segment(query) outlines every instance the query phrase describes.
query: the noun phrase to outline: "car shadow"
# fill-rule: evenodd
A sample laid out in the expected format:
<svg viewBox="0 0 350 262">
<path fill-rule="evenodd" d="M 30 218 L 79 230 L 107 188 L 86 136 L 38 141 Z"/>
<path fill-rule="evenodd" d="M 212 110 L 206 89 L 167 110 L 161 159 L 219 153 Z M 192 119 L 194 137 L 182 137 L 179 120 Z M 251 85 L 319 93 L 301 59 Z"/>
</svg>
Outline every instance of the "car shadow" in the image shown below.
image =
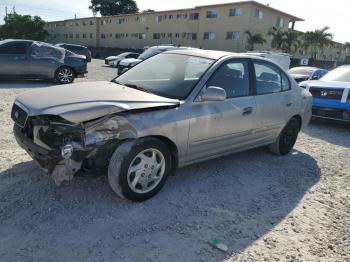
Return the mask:
<svg viewBox="0 0 350 262">
<path fill-rule="evenodd" d="M 2 80 L 4 79 L 0 80 L 0 89 L 5 89 L 3 88 L 9 89 L 13 89 L 32 88 L 40 88 L 47 87 L 55 85 L 57 85 L 58 84 L 52 81 L 38 80 Z"/>
<path fill-rule="evenodd" d="M 284 157 L 273 156 L 264 149 L 257 149 L 201 163 L 180 169 L 175 177 L 170 177 L 164 189 L 152 199 L 142 203 L 135 203 L 118 198 L 109 188 L 106 176 L 92 177 L 78 177 L 67 186 L 56 187 L 48 177 L 42 174 L 33 162 L 22 163 L 0 173 L 0 230 L 4 237 L 0 238 L 0 255 L 3 261 L 12 260 L 17 257 L 24 257 L 44 261 L 50 258 L 61 261 L 93 261 L 97 259 L 103 261 L 166 261 L 218 261 L 243 250 L 272 229 L 295 208 L 308 190 L 319 181 L 320 171 L 316 161 L 309 155 L 296 150 Z M 208 246 L 207 240 L 218 239 L 230 247 L 227 254 Z"/>
<path fill-rule="evenodd" d="M 308 126 L 303 132 L 310 136 L 326 141 L 329 143 L 345 147 L 350 148 L 350 123 L 331 120 L 313 119 Z M 327 130 L 327 132 L 324 131 Z"/>
</svg>

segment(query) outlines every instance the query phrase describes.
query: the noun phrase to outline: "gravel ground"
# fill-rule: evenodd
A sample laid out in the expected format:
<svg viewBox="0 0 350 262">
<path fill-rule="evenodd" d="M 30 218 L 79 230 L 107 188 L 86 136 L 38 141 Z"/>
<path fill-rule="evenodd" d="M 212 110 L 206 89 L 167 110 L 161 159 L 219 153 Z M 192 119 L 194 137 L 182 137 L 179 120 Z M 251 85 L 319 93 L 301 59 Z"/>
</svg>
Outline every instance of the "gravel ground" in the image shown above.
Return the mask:
<svg viewBox="0 0 350 262">
<path fill-rule="evenodd" d="M 90 177 L 78 177 L 68 186 L 56 187 L 50 179 L 42 174 L 34 163 L 16 143 L 12 133 L 12 123 L 10 119 L 10 109 L 16 95 L 28 89 L 44 87 L 52 83 L 34 82 L 0 83 L 0 209 L 0 261 L 237 261 L 350 261 L 350 126 L 332 122 L 313 121 L 305 131 L 301 133 L 294 151 L 289 156 L 279 157 L 272 155 L 265 149 L 257 149 L 194 165 L 179 170 L 176 176 L 170 178 L 162 191 L 152 199 L 143 203 L 134 203 L 119 199 L 109 188 L 106 176 Z M 88 78 L 79 81 L 111 79 L 117 70 L 104 67 L 101 60 L 94 60 L 89 66 Z M 214 249 L 206 242 L 211 239 L 218 239 L 228 246 L 227 253 Z"/>
</svg>

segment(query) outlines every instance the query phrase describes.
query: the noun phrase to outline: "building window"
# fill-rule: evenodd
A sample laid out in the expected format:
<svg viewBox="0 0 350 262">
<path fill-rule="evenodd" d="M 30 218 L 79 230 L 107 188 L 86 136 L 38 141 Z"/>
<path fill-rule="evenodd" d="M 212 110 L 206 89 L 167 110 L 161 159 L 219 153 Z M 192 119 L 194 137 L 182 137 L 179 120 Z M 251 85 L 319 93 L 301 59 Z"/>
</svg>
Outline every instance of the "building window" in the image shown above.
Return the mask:
<svg viewBox="0 0 350 262">
<path fill-rule="evenodd" d="M 180 36 L 180 34 L 179 33 L 175 33 L 175 38 L 179 38 Z"/>
<path fill-rule="evenodd" d="M 243 9 L 241 8 L 233 8 L 229 10 L 229 16 L 241 16 L 243 13 Z"/>
<path fill-rule="evenodd" d="M 90 25 L 94 25 L 94 21 L 92 20 L 90 20 Z"/>
<path fill-rule="evenodd" d="M 183 16 L 184 19 L 187 19 L 188 14 L 186 13 L 184 13 Z"/>
<path fill-rule="evenodd" d="M 86 38 L 86 34 L 84 34 L 86 33 L 82 34 L 82 38 L 86 39 L 84 38 Z"/>
<path fill-rule="evenodd" d="M 161 38 L 161 34 L 159 33 L 154 33 L 153 35 L 153 39 L 160 39 Z"/>
<path fill-rule="evenodd" d="M 82 23 L 83 26 L 86 26 L 86 22 L 84 20 Z"/>
<path fill-rule="evenodd" d="M 106 37 L 106 35 L 105 34 L 101 34 L 101 39 L 105 39 Z"/>
<path fill-rule="evenodd" d="M 254 17 L 261 20 L 262 18 L 263 20 L 263 11 L 260 9 L 256 8 L 254 13 Z"/>
<path fill-rule="evenodd" d="M 277 17 L 276 23 L 276 27 L 277 27 L 281 28 L 284 27 L 284 19 L 281 17 Z"/>
<path fill-rule="evenodd" d="M 208 12 L 207 10 L 206 17 L 210 19 L 215 18 L 219 17 L 218 16 L 218 12 L 215 10 L 209 10 Z"/>
<path fill-rule="evenodd" d="M 198 20 L 199 18 L 199 13 L 191 13 L 189 17 L 189 20 Z"/>
<path fill-rule="evenodd" d="M 166 36 L 166 34 L 165 33 L 161 33 L 161 38 L 165 38 Z"/>
<path fill-rule="evenodd" d="M 196 40 L 197 38 L 197 33 L 188 33 L 187 35 L 187 39 L 190 40 Z"/>
<path fill-rule="evenodd" d="M 168 38 L 172 38 L 172 33 L 168 33 L 167 36 Z"/>
<path fill-rule="evenodd" d="M 176 19 L 180 19 L 181 18 L 181 14 L 177 14 L 176 17 Z"/>
<path fill-rule="evenodd" d="M 144 23 L 146 20 L 146 18 L 142 16 L 140 17 L 138 17 L 134 20 L 136 20 L 136 22 Z"/>
<path fill-rule="evenodd" d="M 90 33 L 90 39 L 93 39 L 93 33 Z"/>
<path fill-rule="evenodd" d="M 122 18 L 118 19 L 118 24 L 122 24 L 126 22 L 125 18 Z"/>
<path fill-rule="evenodd" d="M 73 26 L 73 22 L 70 22 L 69 25 L 71 28 Z"/>
<path fill-rule="evenodd" d="M 227 40 L 238 40 L 240 36 L 240 32 L 227 32 L 226 39 Z"/>
<path fill-rule="evenodd" d="M 75 22 L 77 23 L 74 25 L 79 26 L 79 22 Z"/>
<path fill-rule="evenodd" d="M 162 16 L 155 16 L 155 20 L 158 24 L 159 23 L 162 21 Z"/>
<path fill-rule="evenodd" d="M 169 15 L 169 19 L 173 19 L 173 15 Z"/>
<path fill-rule="evenodd" d="M 144 33 L 139 33 L 139 39 L 146 39 L 146 34 Z"/>
<path fill-rule="evenodd" d="M 206 40 L 214 40 L 215 38 L 215 32 L 204 32 L 204 34 L 203 39 Z"/>
<path fill-rule="evenodd" d="M 79 34 L 76 34 L 76 35 L 77 40 L 80 36 Z"/>
<path fill-rule="evenodd" d="M 67 39 L 68 38 L 68 34 L 64 34 L 64 38 Z"/>
<path fill-rule="evenodd" d="M 73 38 L 73 34 L 71 34 L 73 33 L 69 34 L 69 38 L 73 39 L 71 38 Z"/>
</svg>

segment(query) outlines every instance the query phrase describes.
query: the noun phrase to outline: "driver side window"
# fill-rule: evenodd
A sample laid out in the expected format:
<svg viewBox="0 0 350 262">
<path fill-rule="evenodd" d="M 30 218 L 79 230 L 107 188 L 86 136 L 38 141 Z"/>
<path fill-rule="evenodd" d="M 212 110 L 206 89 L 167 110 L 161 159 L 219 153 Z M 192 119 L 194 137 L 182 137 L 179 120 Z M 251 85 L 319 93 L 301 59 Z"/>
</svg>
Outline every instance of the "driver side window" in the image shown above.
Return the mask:
<svg viewBox="0 0 350 262">
<path fill-rule="evenodd" d="M 211 77 L 207 83 L 207 87 L 212 86 L 223 88 L 226 92 L 227 98 L 232 98 L 237 97 L 248 96 L 250 92 L 249 71 L 248 62 L 244 61 L 231 61 L 221 65 Z"/>
</svg>

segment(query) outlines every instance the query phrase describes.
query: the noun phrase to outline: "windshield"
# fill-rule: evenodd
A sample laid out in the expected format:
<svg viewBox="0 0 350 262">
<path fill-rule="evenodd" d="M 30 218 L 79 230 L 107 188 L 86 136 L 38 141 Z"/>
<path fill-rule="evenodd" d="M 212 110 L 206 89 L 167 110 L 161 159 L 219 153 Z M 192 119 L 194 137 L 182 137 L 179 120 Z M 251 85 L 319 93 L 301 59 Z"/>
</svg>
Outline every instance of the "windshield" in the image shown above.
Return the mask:
<svg viewBox="0 0 350 262">
<path fill-rule="evenodd" d="M 155 55 L 163 52 L 167 50 L 162 50 L 158 48 L 150 48 L 148 49 L 138 56 L 138 59 L 143 60 L 145 60 L 153 56 L 155 56 Z"/>
<path fill-rule="evenodd" d="M 303 68 L 297 67 L 299 68 L 293 68 L 289 70 L 289 73 L 292 74 L 306 75 L 310 76 L 314 70 L 314 69 L 307 68 Z"/>
<path fill-rule="evenodd" d="M 331 71 L 323 77 L 320 79 L 323 81 L 333 81 L 346 82 L 350 82 L 350 67 L 340 67 Z"/>
<path fill-rule="evenodd" d="M 162 96 L 175 99 L 185 99 L 189 94 L 202 76 L 212 64 L 214 60 L 185 55 L 173 54 L 162 54 L 153 57 L 139 64 L 122 75 L 113 80 L 113 82 L 135 88 Z"/>
</svg>

